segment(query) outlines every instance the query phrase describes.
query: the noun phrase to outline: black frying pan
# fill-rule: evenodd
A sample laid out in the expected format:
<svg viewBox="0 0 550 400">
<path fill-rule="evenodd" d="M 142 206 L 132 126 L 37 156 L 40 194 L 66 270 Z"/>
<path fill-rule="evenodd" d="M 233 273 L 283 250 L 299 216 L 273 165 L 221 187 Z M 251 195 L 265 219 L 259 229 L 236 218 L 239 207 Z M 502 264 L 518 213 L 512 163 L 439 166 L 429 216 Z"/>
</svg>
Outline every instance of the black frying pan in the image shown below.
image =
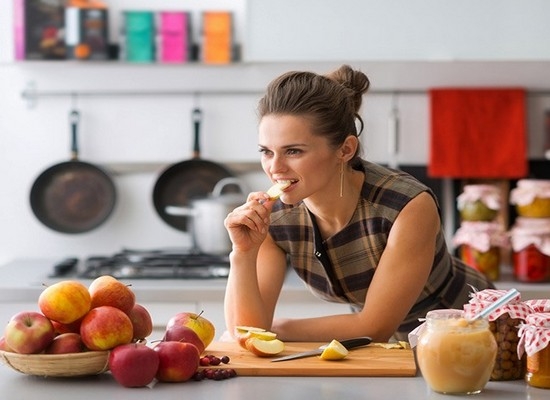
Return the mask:
<svg viewBox="0 0 550 400">
<path fill-rule="evenodd" d="M 212 191 L 214 187 L 221 179 L 234 176 L 227 168 L 217 163 L 200 158 L 200 133 L 202 118 L 202 111 L 196 107 L 192 112 L 192 117 L 194 128 L 194 137 L 193 158 L 171 165 L 161 173 L 155 184 L 153 192 L 153 200 L 156 211 L 162 220 L 174 228 L 181 231 L 187 231 L 187 217 L 168 215 L 165 210 L 166 206 L 189 206 L 192 199 L 207 197 Z"/>
<path fill-rule="evenodd" d="M 72 156 L 70 161 L 53 165 L 39 175 L 32 186 L 30 194 L 30 201 L 33 212 L 40 222 L 53 230 L 64 233 L 81 233 L 89 231 L 101 225 L 109 216 L 114 208 L 116 201 L 116 192 L 114 184 L 105 171 L 89 163 L 78 160 L 77 132 L 80 115 L 78 111 L 74 110 L 70 112 Z"/>
</svg>

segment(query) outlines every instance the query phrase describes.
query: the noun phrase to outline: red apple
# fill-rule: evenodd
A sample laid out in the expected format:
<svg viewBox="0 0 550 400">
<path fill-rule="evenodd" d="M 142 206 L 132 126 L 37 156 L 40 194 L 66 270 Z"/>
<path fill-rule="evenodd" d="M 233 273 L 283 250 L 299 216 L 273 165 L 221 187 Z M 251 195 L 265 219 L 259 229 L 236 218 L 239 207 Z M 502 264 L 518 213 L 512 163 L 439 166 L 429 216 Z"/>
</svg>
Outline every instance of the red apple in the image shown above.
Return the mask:
<svg viewBox="0 0 550 400">
<path fill-rule="evenodd" d="M 196 346 L 190 343 L 174 341 L 162 341 L 153 348 L 159 354 L 159 365 L 156 377 L 160 382 L 183 382 L 189 380 L 199 368 L 200 354 Z"/>
<path fill-rule="evenodd" d="M 153 323 L 151 315 L 145 307 L 141 305 L 136 303 L 133 307 L 128 314 L 132 322 L 133 328 L 133 340 L 137 341 L 145 338 L 151 334 L 153 330 Z"/>
<path fill-rule="evenodd" d="M 64 333 L 57 335 L 50 344 L 45 350 L 45 354 L 58 354 L 79 353 L 87 350 L 82 341 L 80 334 L 72 332 Z"/>
<path fill-rule="evenodd" d="M 54 328 L 49 319 L 39 312 L 29 311 L 23 311 L 12 316 L 5 329 L 4 336 L 7 344 L 15 353 L 30 354 L 41 353 L 53 340 L 55 336 Z"/>
<path fill-rule="evenodd" d="M 52 324 L 57 335 L 65 333 L 79 333 L 80 331 L 80 325 L 82 321 L 82 318 L 75 321 L 74 322 L 67 324 L 61 323 L 57 321 L 53 320 L 51 320 Z"/>
<path fill-rule="evenodd" d="M 42 313 L 51 320 L 57 321 L 64 324 L 69 324 L 83 317 L 89 310 L 91 306 L 91 298 L 89 293 L 87 287 L 78 281 L 67 280 L 58 282 L 47 287 L 42 292 L 39 297 L 38 302 L 39 307 Z"/>
<path fill-rule="evenodd" d="M 144 344 L 135 343 L 116 346 L 109 354 L 109 368 L 111 373 L 117 382 L 123 386 L 128 387 L 142 387 L 148 385 L 156 376 L 160 361 L 158 352 Z"/>
<path fill-rule="evenodd" d="M 165 340 L 182 341 L 189 341 L 192 343 L 195 341 L 193 335 L 190 335 L 187 329 L 181 329 L 184 328 L 188 328 L 193 331 L 200 340 L 203 346 L 197 346 L 201 354 L 213 340 L 215 335 L 215 328 L 213 324 L 200 314 L 198 314 L 191 312 L 183 312 L 175 315 L 168 321 L 165 333 Z"/>
<path fill-rule="evenodd" d="M 0 350 L 10 352 L 14 352 L 14 350 L 10 347 L 7 344 L 3 335 L 1 338 L 0 336 Z"/>
<path fill-rule="evenodd" d="M 166 330 L 165 334 L 163 338 L 164 341 L 178 341 L 192 344 L 196 346 L 200 354 L 204 353 L 205 348 L 204 344 L 197 334 L 190 328 L 186 326 L 176 324 Z"/>
<path fill-rule="evenodd" d="M 117 308 L 109 306 L 99 306 L 101 307 L 92 308 L 84 318 L 81 323 L 80 330 L 80 334 L 83 342 L 86 347 L 91 350 L 109 350 L 119 345 L 130 343 L 133 337 L 133 328 L 132 323 L 128 315 L 121 310 Z"/>
<path fill-rule="evenodd" d="M 251 352 L 256 355 L 260 357 L 270 357 L 278 354 L 282 352 L 285 347 L 284 342 L 278 339 L 266 340 L 261 339 L 256 337 L 252 337 L 246 340 L 246 348 Z"/>
<path fill-rule="evenodd" d="M 102 275 L 92 281 L 88 288 L 88 290 L 91 296 L 91 308 L 94 308 L 102 306 L 109 306 L 117 308 L 128 314 L 133 307 L 136 299 L 134 294 L 130 287 L 112 276 L 106 275 Z"/>
</svg>

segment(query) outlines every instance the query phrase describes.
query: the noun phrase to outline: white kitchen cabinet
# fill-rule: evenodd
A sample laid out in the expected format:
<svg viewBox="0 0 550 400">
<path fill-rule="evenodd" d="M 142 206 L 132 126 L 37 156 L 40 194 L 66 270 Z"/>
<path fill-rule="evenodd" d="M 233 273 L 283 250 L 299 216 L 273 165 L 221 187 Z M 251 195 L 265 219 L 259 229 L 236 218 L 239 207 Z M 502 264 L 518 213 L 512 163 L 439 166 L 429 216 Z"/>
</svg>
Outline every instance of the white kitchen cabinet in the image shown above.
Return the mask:
<svg viewBox="0 0 550 400">
<path fill-rule="evenodd" d="M 550 3 L 544 0 L 534 0 L 526 3 L 518 0 L 369 0 L 345 0 L 337 3 L 331 0 L 254 0 L 248 2 L 246 12 L 245 60 L 250 61 L 272 61 L 390 60 L 538 60 L 550 58 L 550 48 L 542 38 L 550 36 L 550 26 L 547 22 L 547 16 L 550 12 Z"/>
</svg>

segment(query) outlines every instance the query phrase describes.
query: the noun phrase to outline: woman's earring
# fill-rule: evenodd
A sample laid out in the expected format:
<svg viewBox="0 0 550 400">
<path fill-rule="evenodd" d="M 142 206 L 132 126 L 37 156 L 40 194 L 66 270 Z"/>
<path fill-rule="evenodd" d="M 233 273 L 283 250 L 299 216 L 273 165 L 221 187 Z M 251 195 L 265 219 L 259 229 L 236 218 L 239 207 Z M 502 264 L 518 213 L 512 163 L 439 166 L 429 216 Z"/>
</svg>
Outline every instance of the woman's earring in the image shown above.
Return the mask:
<svg viewBox="0 0 550 400">
<path fill-rule="evenodd" d="M 340 173 L 340 197 L 343 197 L 344 176 L 344 163 L 342 160 L 341 164 Z"/>
</svg>

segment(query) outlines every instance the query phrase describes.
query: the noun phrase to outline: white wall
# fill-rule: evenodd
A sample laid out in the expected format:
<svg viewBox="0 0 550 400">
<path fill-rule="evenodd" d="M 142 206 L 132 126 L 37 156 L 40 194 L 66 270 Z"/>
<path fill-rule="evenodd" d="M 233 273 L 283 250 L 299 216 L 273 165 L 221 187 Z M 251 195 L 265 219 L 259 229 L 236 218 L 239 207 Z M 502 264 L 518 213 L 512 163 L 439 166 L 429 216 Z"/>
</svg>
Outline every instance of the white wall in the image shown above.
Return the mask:
<svg viewBox="0 0 550 400">
<path fill-rule="evenodd" d="M 19 257 L 61 257 L 72 255 L 83 257 L 92 254 L 117 251 L 122 247 L 150 248 L 180 246 L 188 243 L 188 236 L 163 223 L 153 210 L 151 192 L 162 166 L 191 158 L 191 109 L 198 104 L 204 111 L 202 158 L 224 162 L 257 161 L 255 107 L 259 95 L 269 80 L 288 69 L 307 69 L 325 72 L 339 65 L 341 61 L 324 62 L 246 63 L 227 67 L 123 65 L 115 62 L 99 64 L 52 62 L 12 63 L 9 55 L 11 42 L 4 13 L 0 13 L 0 191 L 0 263 Z M 367 132 L 363 139 L 367 158 L 379 162 L 388 162 L 387 123 L 392 97 L 380 91 L 404 91 L 408 93 L 398 97 L 402 127 L 402 146 L 398 162 L 426 164 L 428 152 L 429 109 L 425 90 L 433 86 L 450 85 L 467 86 L 484 85 L 493 86 L 518 85 L 533 89 L 550 88 L 550 68 L 546 61 L 449 63 L 445 62 L 388 62 L 374 61 L 352 63 L 370 76 L 374 93 L 365 100 L 364 118 L 367 124 Z M 74 235 L 59 234 L 44 226 L 34 217 L 29 204 L 29 191 L 37 175 L 51 165 L 69 159 L 69 108 L 76 104 L 82 114 L 80 135 L 81 159 L 95 163 L 119 166 L 142 166 L 132 172 L 114 176 L 118 191 L 118 203 L 114 213 L 104 225 L 89 233 Z M 204 95 L 156 96 L 80 96 L 75 100 L 69 96 L 41 97 L 31 109 L 20 94 L 32 80 L 40 93 L 107 91 L 204 91 Z M 542 141 L 542 111 L 550 106 L 550 96 L 529 96 L 530 155 L 541 157 Z M 182 1 L 112 0 L 118 5 L 177 7 Z M 252 171 L 244 176 L 252 189 L 263 189 L 269 184 L 262 173 Z M 242 17 L 247 1 L 218 0 L 218 4 L 236 8 L 237 14 Z M 225 94 L 207 94 L 211 90 L 223 90 Z"/>
</svg>

